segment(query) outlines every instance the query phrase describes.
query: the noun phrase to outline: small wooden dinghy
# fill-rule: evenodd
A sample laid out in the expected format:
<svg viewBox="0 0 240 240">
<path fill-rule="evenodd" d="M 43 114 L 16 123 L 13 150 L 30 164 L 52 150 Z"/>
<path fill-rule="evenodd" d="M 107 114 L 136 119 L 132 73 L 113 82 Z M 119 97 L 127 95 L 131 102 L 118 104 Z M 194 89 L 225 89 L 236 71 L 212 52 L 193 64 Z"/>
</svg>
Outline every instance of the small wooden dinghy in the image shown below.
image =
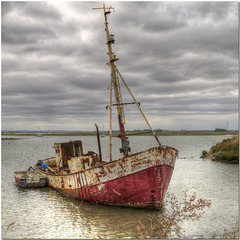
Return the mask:
<svg viewBox="0 0 240 240">
<path fill-rule="evenodd" d="M 32 171 L 28 170 L 29 171 L 16 171 L 14 172 L 14 176 L 15 180 L 20 187 L 30 187 L 28 188 L 35 187 L 43 187 L 46 185 L 47 181 L 47 179 L 43 176 L 37 172 L 36 171 Z"/>
</svg>

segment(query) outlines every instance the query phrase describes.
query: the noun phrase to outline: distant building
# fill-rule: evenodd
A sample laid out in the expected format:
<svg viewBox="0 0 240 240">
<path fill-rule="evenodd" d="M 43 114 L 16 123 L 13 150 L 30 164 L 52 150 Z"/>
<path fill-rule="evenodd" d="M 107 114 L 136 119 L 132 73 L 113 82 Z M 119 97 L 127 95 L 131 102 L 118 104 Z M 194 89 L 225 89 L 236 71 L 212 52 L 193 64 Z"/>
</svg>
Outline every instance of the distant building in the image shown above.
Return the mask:
<svg viewBox="0 0 240 240">
<path fill-rule="evenodd" d="M 163 132 L 163 130 L 161 129 L 155 129 L 155 132 Z"/>
<path fill-rule="evenodd" d="M 215 128 L 215 131 L 218 132 L 226 132 L 228 130 L 221 128 Z"/>
</svg>

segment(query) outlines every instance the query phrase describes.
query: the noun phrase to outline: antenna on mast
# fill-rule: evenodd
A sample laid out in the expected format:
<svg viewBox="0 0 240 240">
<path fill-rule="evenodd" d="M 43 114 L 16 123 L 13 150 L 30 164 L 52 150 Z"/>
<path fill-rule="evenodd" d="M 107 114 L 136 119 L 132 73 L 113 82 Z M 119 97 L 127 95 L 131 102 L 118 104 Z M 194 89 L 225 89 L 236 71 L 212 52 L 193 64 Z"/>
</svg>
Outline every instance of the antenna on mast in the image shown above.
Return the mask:
<svg viewBox="0 0 240 240">
<path fill-rule="evenodd" d="M 101 8 L 92 8 L 92 10 L 94 10 L 103 9 L 105 14 L 106 13 L 109 14 L 106 12 L 111 11 L 109 10 L 114 9 L 111 5 L 111 7 L 105 7 L 105 5 L 103 2 L 103 7 Z M 106 11 L 107 9 L 108 11 Z M 112 12 L 108 12 L 110 13 Z"/>
</svg>

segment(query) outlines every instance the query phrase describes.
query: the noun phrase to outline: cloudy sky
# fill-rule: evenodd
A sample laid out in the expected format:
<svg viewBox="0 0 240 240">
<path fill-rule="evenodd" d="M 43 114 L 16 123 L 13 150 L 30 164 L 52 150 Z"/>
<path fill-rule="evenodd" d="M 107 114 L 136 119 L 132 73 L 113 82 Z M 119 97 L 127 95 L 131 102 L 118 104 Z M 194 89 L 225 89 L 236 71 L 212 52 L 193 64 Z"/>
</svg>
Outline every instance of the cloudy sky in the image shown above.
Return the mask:
<svg viewBox="0 0 240 240">
<path fill-rule="evenodd" d="M 238 2 L 104 2 L 108 6 L 116 8 L 109 18 L 111 33 L 115 34 L 116 41 L 112 49 L 120 59 L 116 64 L 142 108 L 153 128 L 172 129 L 178 130 L 183 129 L 191 130 L 204 129 L 212 130 L 219 128 L 238 129 Z M 61 130 L 95 130 L 95 123 L 108 129 L 109 113 L 105 108 L 109 103 L 109 94 L 110 68 L 105 64 L 108 61 L 103 12 L 99 10 L 92 10 L 93 7 L 102 7 L 102 2 L 2 2 L 2 130 Z M 134 105 L 133 105 L 126 108 L 126 129 L 144 129 L 148 127 Z M 122 84 L 123 102 L 133 101 Z M 117 123 L 113 126 L 117 130 Z"/>
</svg>

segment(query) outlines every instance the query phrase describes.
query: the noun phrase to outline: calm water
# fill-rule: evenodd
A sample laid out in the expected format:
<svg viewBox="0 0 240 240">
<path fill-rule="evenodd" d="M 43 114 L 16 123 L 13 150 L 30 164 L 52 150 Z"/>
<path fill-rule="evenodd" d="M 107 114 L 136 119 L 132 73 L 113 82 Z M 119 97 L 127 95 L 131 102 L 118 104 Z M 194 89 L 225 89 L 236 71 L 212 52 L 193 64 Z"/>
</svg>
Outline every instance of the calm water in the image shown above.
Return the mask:
<svg viewBox="0 0 240 240">
<path fill-rule="evenodd" d="M 14 141 L 6 140 L 2 141 L 2 161 L 1 165 L 2 181 L 1 189 L 2 203 L 2 237 L 11 238 L 130 238 L 139 238 L 136 227 L 139 220 L 146 224 L 148 215 L 157 212 L 149 210 L 125 208 L 97 205 L 84 202 L 81 206 L 79 201 L 70 199 L 50 188 L 38 189 L 22 189 L 15 185 L 13 171 L 20 170 L 27 170 L 29 166 L 33 166 L 37 160 L 54 156 L 54 142 L 59 142 L 79 139 L 83 141 L 84 152 L 91 150 L 98 152 L 96 137 L 44 137 L 40 138 L 34 137 L 22 137 L 22 140 Z M 238 219 L 238 165 L 232 165 L 200 159 L 202 150 L 209 150 L 211 146 L 227 137 L 221 136 L 168 136 L 170 137 L 160 137 L 161 144 L 173 146 L 179 150 L 179 154 L 168 192 L 173 193 L 180 201 L 183 197 L 183 191 L 187 189 L 197 193 L 197 197 L 203 197 L 212 201 L 212 205 L 198 222 L 185 222 L 181 225 L 184 235 L 188 238 L 202 237 L 207 238 L 214 234 L 218 235 L 222 234 L 224 228 L 231 230 Z M 132 152 L 137 152 L 157 145 L 154 137 L 129 137 Z M 101 139 L 102 145 L 103 158 L 109 159 L 108 150 L 109 139 L 106 137 Z M 15 222 L 14 227 L 5 234 L 8 224 Z M 119 156 L 118 145 L 114 151 L 115 155 Z M 119 145 L 119 140 L 114 138 L 115 143 Z"/>
</svg>

